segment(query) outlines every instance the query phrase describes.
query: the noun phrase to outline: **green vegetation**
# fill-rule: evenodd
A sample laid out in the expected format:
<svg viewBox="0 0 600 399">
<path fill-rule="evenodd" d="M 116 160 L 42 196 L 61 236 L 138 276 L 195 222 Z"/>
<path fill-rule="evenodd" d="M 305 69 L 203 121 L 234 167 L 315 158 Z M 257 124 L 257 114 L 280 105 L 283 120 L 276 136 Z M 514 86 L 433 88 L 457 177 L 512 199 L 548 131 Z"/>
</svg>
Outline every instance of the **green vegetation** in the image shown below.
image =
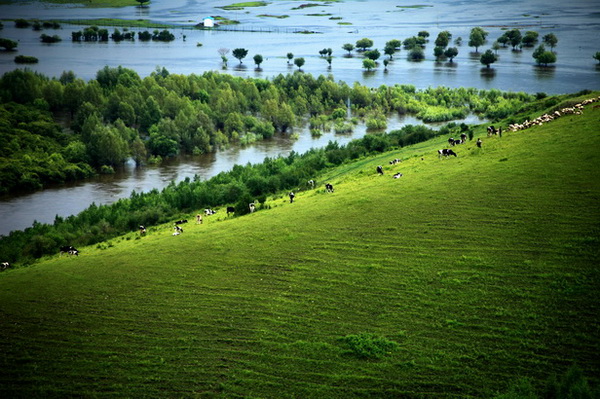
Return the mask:
<svg viewBox="0 0 600 399">
<path fill-rule="evenodd" d="M 72 73 L 65 73 L 58 79 L 49 79 L 32 71 L 15 70 L 0 77 L 0 104 L 10 106 L 5 112 L 17 112 L 15 122 L 4 124 L 5 130 L 0 130 L 0 137 L 5 145 L 2 157 L 8 162 L 0 168 L 0 186 L 5 193 L 17 189 L 35 189 L 57 179 L 42 171 L 45 167 L 24 160 L 24 156 L 35 149 L 36 145 L 12 140 L 25 125 L 32 139 L 38 135 L 55 142 L 56 147 L 43 147 L 49 157 L 55 153 L 82 170 L 100 169 L 104 165 L 117 167 L 131 156 L 139 164 L 181 153 L 198 154 L 214 151 L 232 144 L 247 142 L 248 138 L 270 138 L 275 130 L 288 133 L 306 118 L 326 118 L 337 108 L 346 106 L 347 99 L 351 100 L 353 116 L 367 119 L 374 115 L 411 114 L 426 120 L 447 121 L 473 113 L 492 119 L 504 118 L 535 97 L 524 93 L 505 93 L 495 90 L 456 89 L 440 88 L 418 91 L 411 85 L 383 86 L 374 91 L 357 84 L 352 87 L 321 76 L 317 78 L 301 73 L 278 76 L 271 80 L 239 78 L 213 72 L 191 76 L 172 75 L 163 67 L 142 80 L 134 71 L 122 67 L 114 68 L 104 67 L 89 83 L 79 79 Z M 59 133 L 46 134 L 46 129 L 38 131 L 35 125 L 22 124 L 37 117 L 40 111 L 47 112 L 46 122 L 51 125 L 53 118 L 63 121 L 63 127 L 55 124 L 50 129 Z M 108 30 L 86 28 L 84 37 L 109 40 Z M 288 62 L 302 68 L 304 60 L 287 53 Z M 220 49 L 221 59 L 226 67 L 229 49 Z M 57 181 L 69 180 L 82 176 L 80 172 L 66 175 Z M 330 49 L 324 49 L 323 58 L 331 65 Z M 69 129 L 69 140 L 63 141 L 62 129 Z M 96 136 L 109 138 L 98 147 Z M 112 40 L 125 35 L 115 29 Z M 139 37 L 151 41 L 153 34 L 138 32 L 149 37 Z M 234 58 L 242 55 L 235 49 Z M 16 109 L 13 102 L 23 107 Z"/>
<path fill-rule="evenodd" d="M 265 14 L 261 14 L 257 16 L 260 17 L 265 17 L 281 19 L 289 18 L 289 15 L 279 15 Z"/>
<path fill-rule="evenodd" d="M 38 58 L 31 56 L 19 55 L 17 56 L 16 56 L 14 60 L 16 63 L 27 64 L 31 64 L 38 63 Z"/>
<path fill-rule="evenodd" d="M 2 48 L 6 51 L 12 51 L 18 47 L 18 42 L 13 40 L 4 38 L 0 38 L 0 48 Z"/>
<path fill-rule="evenodd" d="M 113 18 L 98 18 L 94 19 L 82 19 L 62 20 L 58 21 L 65 24 L 81 25 L 125 27 L 150 28 L 176 28 L 181 26 L 170 24 L 158 23 L 145 19 L 137 19 L 133 20 Z"/>
<path fill-rule="evenodd" d="M 242 10 L 247 7 L 262 7 L 268 5 L 268 3 L 263 1 L 255 1 L 251 2 L 245 2 L 235 3 L 230 5 L 218 7 L 216 8 L 222 8 L 222 9 L 231 11 L 232 10 Z"/>
<path fill-rule="evenodd" d="M 124 7 L 129 7 L 135 5 L 134 0 L 96 0 L 92 1 L 88 0 L 39 0 L 43 3 L 62 4 L 79 4 L 82 6 L 92 8 Z M 19 1 L 11 0 L 4 0 L 5 2 L 12 3 L 16 3 Z"/>
<path fill-rule="evenodd" d="M 201 225 L 188 224 L 183 235 L 172 237 L 172 223 L 150 228 L 145 238 L 134 232 L 81 249 L 80 257 L 50 256 L 34 266 L 1 272 L 0 308 L 3 315 L 1 350 L 4 368 L 0 376 L 2 397 L 85 396 L 169 397 L 202 395 L 209 397 L 489 397 L 527 392 L 540 396 L 548 392 L 579 392 L 585 381 L 597 393 L 600 371 L 596 356 L 599 351 L 597 310 L 600 275 L 597 268 L 600 182 L 597 155 L 600 138 L 596 133 L 600 110 L 589 105 L 580 116 L 565 117 L 525 131 L 486 138 L 483 125 L 474 132 L 484 140 L 481 150 L 472 141 L 457 148 L 458 158 L 438 160 L 436 150 L 447 146 L 447 136 L 369 156 L 363 154 L 314 176 L 318 189 L 299 191 L 292 205 L 283 191 L 266 199 L 262 209 L 242 217 L 226 217 L 222 208 Z M 581 98 L 551 97 L 526 105 L 518 117 L 543 111 Z M 362 143 L 376 149 L 384 139 L 370 134 Z M 265 164 L 264 168 L 291 165 L 296 156 Z M 168 189 L 171 200 L 188 189 Z M 230 176 L 241 176 L 247 169 L 235 166 Z M 333 183 L 335 193 L 325 193 L 323 182 Z M 385 176 L 377 176 L 375 166 L 384 164 Z M 336 147 L 332 143 L 328 157 L 335 161 Z M 404 161 L 392 167 L 387 163 L 397 157 Z M 390 178 L 396 171 L 405 174 L 400 180 Z M 193 216 L 201 207 L 178 216 Z"/>
<path fill-rule="evenodd" d="M 395 7 L 403 9 L 416 9 L 430 7 L 434 7 L 431 5 L 408 5 L 404 6 L 398 5 Z"/>
</svg>

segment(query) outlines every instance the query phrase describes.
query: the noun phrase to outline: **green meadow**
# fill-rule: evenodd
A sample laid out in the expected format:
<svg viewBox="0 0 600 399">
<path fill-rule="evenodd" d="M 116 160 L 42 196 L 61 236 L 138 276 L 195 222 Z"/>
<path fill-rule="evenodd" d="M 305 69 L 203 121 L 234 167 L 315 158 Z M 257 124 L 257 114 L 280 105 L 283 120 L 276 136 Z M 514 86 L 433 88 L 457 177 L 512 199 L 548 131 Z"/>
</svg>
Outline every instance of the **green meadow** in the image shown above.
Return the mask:
<svg viewBox="0 0 600 399">
<path fill-rule="evenodd" d="M 33 265 L 0 272 L 0 397 L 56 397 L 345 398 L 388 397 L 467 398 L 494 397 L 525 377 L 537 392 L 542 392 L 548 379 L 577 364 L 592 386 L 598 387 L 600 374 L 599 305 L 600 161 L 599 108 L 591 103 L 582 115 L 567 115 L 545 125 L 488 138 L 480 126 L 471 142 L 455 147 L 458 157 L 439 159 L 436 150 L 447 147 L 446 136 L 343 165 L 317 177 L 317 188 L 298 192 L 292 204 L 285 193 L 266 202 L 271 207 L 242 217 L 226 217 L 223 209 L 197 226 L 192 213 L 182 235 L 172 236 L 172 225 L 153 227 L 144 238 L 133 233 L 93 247 L 80 248 L 80 257 L 52 256 Z M 326 193 L 322 185 L 330 181 L 336 192 Z M 384 176 L 376 175 L 376 165 L 384 165 Z M 396 157 L 404 161 L 392 167 L 388 162 Z M 481 149 L 474 145 L 478 136 L 484 141 Z M 399 180 L 391 178 L 396 171 L 404 174 Z"/>
</svg>

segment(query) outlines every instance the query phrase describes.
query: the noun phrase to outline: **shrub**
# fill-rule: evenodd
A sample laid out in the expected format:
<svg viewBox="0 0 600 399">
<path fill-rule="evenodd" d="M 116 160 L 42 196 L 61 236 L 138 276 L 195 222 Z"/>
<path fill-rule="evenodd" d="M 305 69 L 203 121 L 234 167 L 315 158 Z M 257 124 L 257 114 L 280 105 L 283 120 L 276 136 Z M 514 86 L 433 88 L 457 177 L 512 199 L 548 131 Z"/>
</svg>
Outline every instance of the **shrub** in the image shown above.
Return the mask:
<svg viewBox="0 0 600 399">
<path fill-rule="evenodd" d="M 17 63 L 23 63 L 27 64 L 38 63 L 39 60 L 35 57 L 31 56 L 18 55 L 20 56 L 16 56 L 14 60 Z"/>
<path fill-rule="evenodd" d="M 362 333 L 357 335 L 347 335 L 338 340 L 347 348 L 346 353 L 362 359 L 379 359 L 392 353 L 399 345 L 395 342 L 387 339 L 383 337 L 367 333 Z"/>
</svg>

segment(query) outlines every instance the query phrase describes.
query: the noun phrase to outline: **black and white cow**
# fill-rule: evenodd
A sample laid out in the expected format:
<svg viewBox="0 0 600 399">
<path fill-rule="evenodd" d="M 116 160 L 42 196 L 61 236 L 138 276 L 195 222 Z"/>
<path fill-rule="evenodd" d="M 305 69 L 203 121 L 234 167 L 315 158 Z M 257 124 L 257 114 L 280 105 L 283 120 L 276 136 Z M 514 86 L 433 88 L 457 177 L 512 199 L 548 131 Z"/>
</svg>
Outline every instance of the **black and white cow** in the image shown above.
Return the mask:
<svg viewBox="0 0 600 399">
<path fill-rule="evenodd" d="M 311 179 L 312 180 L 308 180 L 307 184 L 309 184 L 307 185 L 311 187 L 309 188 L 314 188 L 315 184 L 315 181 Z"/>
<path fill-rule="evenodd" d="M 183 229 L 178 225 L 175 225 L 174 228 L 175 231 L 173 235 L 178 235 L 182 233 L 183 233 Z"/>
<path fill-rule="evenodd" d="M 139 229 L 140 235 L 145 235 L 147 231 L 146 230 L 145 226 L 141 225 L 140 224 Z"/>
<path fill-rule="evenodd" d="M 208 215 L 213 215 L 217 212 L 215 210 L 209 209 L 208 208 L 204 210 L 205 215 L 210 216 Z"/>
<path fill-rule="evenodd" d="M 388 163 L 391 165 L 395 165 L 403 161 L 400 161 L 402 160 L 396 158 L 396 159 L 393 160 Z"/>
<path fill-rule="evenodd" d="M 378 174 L 382 175 L 384 174 L 382 166 L 377 166 L 377 168 L 376 169 Z"/>
<path fill-rule="evenodd" d="M 230 206 L 228 207 L 227 208 L 227 215 L 229 216 L 230 213 L 235 213 L 235 208 Z"/>
<path fill-rule="evenodd" d="M 482 144 L 482 141 L 479 137 L 476 143 L 477 147 L 480 148 L 481 148 Z"/>
<path fill-rule="evenodd" d="M 334 191 L 333 185 L 329 183 L 326 183 L 325 186 L 327 192 L 333 193 Z"/>
<path fill-rule="evenodd" d="M 1 263 L 0 264 L 0 270 L 5 270 L 10 267 L 10 266 L 9 262 L 3 262 Z"/>
<path fill-rule="evenodd" d="M 187 219 L 184 219 L 174 222 L 176 226 L 177 225 L 188 223 Z"/>
<path fill-rule="evenodd" d="M 461 133 L 461 140 L 464 144 L 467 140 L 467 134 L 465 133 Z"/>
<path fill-rule="evenodd" d="M 397 173 L 392 176 L 394 177 L 392 178 L 397 179 L 403 176 L 403 174 L 401 173 Z"/>
<path fill-rule="evenodd" d="M 447 157 L 451 155 L 457 157 L 457 154 L 455 153 L 450 149 L 441 149 L 443 150 L 438 150 L 438 154 L 441 159 L 442 156 Z"/>
<path fill-rule="evenodd" d="M 75 247 L 71 246 L 63 246 L 61 247 L 60 248 L 60 255 L 62 256 L 63 253 L 65 253 L 71 256 L 73 255 L 78 256 L 79 254 L 79 252 Z"/>
<path fill-rule="evenodd" d="M 251 203 L 249 203 L 249 212 L 252 213 L 255 211 L 256 207 L 255 203 L 253 202 Z"/>
</svg>

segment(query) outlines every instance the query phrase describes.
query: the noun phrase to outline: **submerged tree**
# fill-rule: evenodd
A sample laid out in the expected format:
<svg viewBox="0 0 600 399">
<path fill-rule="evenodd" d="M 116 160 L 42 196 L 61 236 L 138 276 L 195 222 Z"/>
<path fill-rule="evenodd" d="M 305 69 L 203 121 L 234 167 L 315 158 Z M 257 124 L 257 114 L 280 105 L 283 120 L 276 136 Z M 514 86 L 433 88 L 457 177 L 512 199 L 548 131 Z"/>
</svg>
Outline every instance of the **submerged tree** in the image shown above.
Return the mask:
<svg viewBox="0 0 600 399">
<path fill-rule="evenodd" d="M 242 62 L 242 59 L 245 58 L 248 52 L 248 50 L 243 48 L 237 48 L 232 51 L 233 56 L 239 60 L 241 65 Z"/>
<path fill-rule="evenodd" d="M 363 62 L 363 68 L 367 69 L 367 71 L 369 71 L 377 66 L 374 60 L 370 59 L 364 59 Z"/>
<path fill-rule="evenodd" d="M 353 44 L 351 43 L 345 43 L 342 47 L 342 49 L 346 50 L 350 54 L 354 49 L 355 48 Z"/>
<path fill-rule="evenodd" d="M 299 71 L 300 69 L 305 63 L 305 59 L 303 57 L 299 57 L 294 59 L 294 64 L 298 67 Z"/>
<path fill-rule="evenodd" d="M 263 58 L 262 55 L 258 54 L 256 54 L 253 58 L 254 61 L 257 66 L 257 68 L 260 68 L 260 64 L 263 62 Z"/>
<path fill-rule="evenodd" d="M 550 46 L 551 50 L 557 45 L 558 41 L 557 37 L 552 33 L 550 33 L 545 35 L 544 35 L 542 40 L 543 40 L 544 43 Z"/>
<path fill-rule="evenodd" d="M 532 56 L 536 61 L 540 65 L 548 66 L 548 64 L 556 62 L 556 55 L 554 52 L 546 50 L 544 44 L 540 44 L 533 53 Z"/>
<path fill-rule="evenodd" d="M 144 3 L 147 3 L 151 0 L 136 0 L 136 2 L 140 3 L 139 6 L 142 7 L 143 7 Z"/>
<path fill-rule="evenodd" d="M 490 48 L 489 50 L 487 50 L 481 55 L 480 60 L 481 64 L 485 64 L 488 69 L 492 63 L 496 62 L 498 58 Z"/>
</svg>

